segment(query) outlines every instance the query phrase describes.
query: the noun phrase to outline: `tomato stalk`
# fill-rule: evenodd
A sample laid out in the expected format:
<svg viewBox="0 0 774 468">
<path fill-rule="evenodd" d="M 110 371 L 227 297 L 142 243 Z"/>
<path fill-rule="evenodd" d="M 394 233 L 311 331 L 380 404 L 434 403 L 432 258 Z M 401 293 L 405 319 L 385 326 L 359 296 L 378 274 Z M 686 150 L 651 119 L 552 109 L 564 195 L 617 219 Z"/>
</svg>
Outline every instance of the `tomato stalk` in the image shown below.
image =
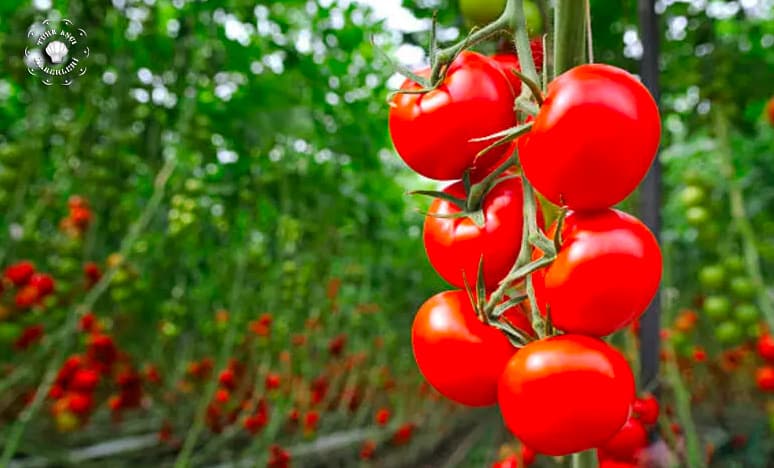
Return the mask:
<svg viewBox="0 0 774 468">
<path fill-rule="evenodd" d="M 523 231 L 522 242 L 517 260 L 508 274 L 499 284 L 497 289 L 493 292 L 483 308 L 482 314 L 492 321 L 496 321 L 494 311 L 502 300 L 507 289 L 515 282 L 526 277 L 526 285 L 527 295 L 532 305 L 532 322 L 533 328 L 542 338 L 546 327 L 536 305 L 530 274 L 535 271 L 551 264 L 557 255 L 554 246 L 554 242 L 543 234 L 537 223 L 537 206 L 534 189 L 527 179 L 523 178 L 524 199 L 523 204 Z M 532 256 L 532 246 L 539 248 L 543 252 L 543 256 L 534 261 L 530 261 Z"/>
<path fill-rule="evenodd" d="M 673 392 L 675 399 L 676 416 L 682 427 L 685 439 L 686 451 L 686 466 L 690 468 L 702 468 L 706 466 L 706 462 L 702 454 L 701 446 L 693 419 L 691 413 L 691 395 L 682 379 L 674 357 L 675 352 L 670 341 L 665 339 L 664 345 L 669 357 L 665 362 L 666 378 Z"/>
<path fill-rule="evenodd" d="M 586 37 L 586 4 L 588 0 L 583 1 L 575 0 L 557 0 L 554 18 L 555 33 L 554 42 L 554 77 L 570 69 L 586 62 L 586 52 L 585 47 Z"/>
<path fill-rule="evenodd" d="M 721 109 L 714 113 L 714 120 L 715 134 L 717 138 L 722 173 L 729 186 L 730 212 L 734 224 L 741 237 L 743 251 L 747 272 L 756 287 L 757 293 L 757 303 L 763 314 L 770 331 L 774 332 L 774 305 L 766 289 L 760 266 L 760 256 L 756 246 L 757 242 L 755 231 L 747 216 L 742 189 L 736 177 L 729 144 L 728 122 Z"/>
<path fill-rule="evenodd" d="M 494 21 L 479 29 L 474 28 L 464 40 L 458 43 L 443 49 L 438 50 L 436 54 L 432 49 L 430 58 L 431 66 L 430 81 L 429 86 L 432 90 L 441 80 L 444 67 L 453 61 L 462 51 L 475 45 L 507 29 L 510 23 L 507 6 L 502 15 Z M 513 0 L 509 0 L 509 5 Z"/>
<path fill-rule="evenodd" d="M 571 456 L 571 464 L 573 468 L 594 468 L 598 467 L 598 463 L 596 454 L 596 450 L 586 450 L 586 451 L 575 453 Z"/>
</svg>

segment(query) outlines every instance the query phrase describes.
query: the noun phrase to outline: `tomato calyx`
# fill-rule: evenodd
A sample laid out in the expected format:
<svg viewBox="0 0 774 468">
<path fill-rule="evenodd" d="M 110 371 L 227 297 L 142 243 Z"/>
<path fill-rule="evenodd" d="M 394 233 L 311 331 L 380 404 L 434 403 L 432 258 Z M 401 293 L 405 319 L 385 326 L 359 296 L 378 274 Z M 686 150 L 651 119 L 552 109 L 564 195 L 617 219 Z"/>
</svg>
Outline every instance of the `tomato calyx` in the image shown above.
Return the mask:
<svg viewBox="0 0 774 468">
<path fill-rule="evenodd" d="M 461 211 L 451 214 L 440 214 L 420 211 L 423 215 L 446 219 L 470 218 L 479 229 L 485 225 L 485 218 L 483 210 L 483 201 L 497 184 L 520 176 L 516 174 L 502 176 L 503 174 L 515 164 L 517 157 L 511 156 L 496 169 L 479 182 L 472 184 L 470 177 L 470 170 L 466 171 L 463 177 L 463 183 L 465 190 L 466 198 L 457 197 L 443 191 L 427 190 L 418 190 L 410 191 L 408 195 L 423 195 L 441 199 L 454 205 Z"/>
<path fill-rule="evenodd" d="M 533 126 L 533 122 L 527 122 L 495 133 L 487 136 L 471 139 L 470 142 L 482 142 L 492 140 L 497 140 L 480 151 L 475 157 L 474 162 L 478 161 L 481 157 L 493 149 L 511 142 L 517 138 L 529 132 Z"/>
</svg>

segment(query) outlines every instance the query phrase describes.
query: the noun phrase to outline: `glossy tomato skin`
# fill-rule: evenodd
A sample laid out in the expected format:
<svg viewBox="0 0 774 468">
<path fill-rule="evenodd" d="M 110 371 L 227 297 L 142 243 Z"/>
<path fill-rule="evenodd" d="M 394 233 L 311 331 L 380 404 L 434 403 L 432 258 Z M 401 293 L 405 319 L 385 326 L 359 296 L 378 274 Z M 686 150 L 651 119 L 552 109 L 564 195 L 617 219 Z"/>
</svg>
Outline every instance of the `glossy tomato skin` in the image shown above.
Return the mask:
<svg viewBox="0 0 774 468">
<path fill-rule="evenodd" d="M 518 351 L 508 363 L 500 379 L 498 390 L 499 405 L 506 425 L 519 440 L 539 453 L 555 456 L 565 455 L 597 447 L 615 435 L 628 418 L 635 389 L 632 373 L 625 359 L 618 351 L 599 339 L 587 336 L 566 334 L 532 342 Z"/>
<path fill-rule="evenodd" d="M 647 446 L 648 441 L 647 432 L 643 424 L 639 419 L 629 418 L 626 422 L 616 434 L 602 445 L 599 449 L 602 458 L 610 458 L 622 461 L 636 461 L 638 453 Z"/>
<path fill-rule="evenodd" d="M 755 374 L 756 378 L 756 383 L 759 389 L 763 392 L 769 392 L 774 393 L 774 366 L 765 366 L 757 369 Z"/>
<path fill-rule="evenodd" d="M 499 53 L 492 56 L 491 58 L 496 62 L 507 78 L 513 91 L 514 96 L 517 97 L 521 91 L 521 80 L 511 71 L 513 70 L 520 71 L 521 69 L 517 55 L 512 53 Z"/>
<path fill-rule="evenodd" d="M 573 68 L 553 80 L 548 86 L 544 102 L 536 118 L 531 132 L 520 140 L 519 155 L 525 175 L 533 184 L 535 189 L 555 204 L 579 210 L 596 210 L 610 207 L 622 200 L 631 193 L 645 176 L 655 156 L 659 142 L 661 129 L 659 113 L 655 101 L 648 91 L 634 76 L 619 68 L 601 64 L 588 64 Z"/>
<path fill-rule="evenodd" d="M 438 273 L 451 284 L 459 288 L 464 288 L 463 276 L 471 286 L 476 284 L 480 259 L 483 254 L 484 276 L 487 288 L 491 290 L 506 276 L 518 256 L 522 238 L 523 225 L 523 187 L 521 178 L 513 178 L 499 183 L 485 196 L 482 204 L 485 222 L 484 227 L 479 227 L 469 218 L 440 218 L 432 215 L 446 215 L 459 213 L 460 209 L 453 203 L 437 198 L 431 205 L 425 219 L 423 235 L 424 245 L 430 262 Z M 448 186 L 444 192 L 459 198 L 465 198 L 466 194 L 462 181 Z"/>
<path fill-rule="evenodd" d="M 617 210 L 609 209 L 595 212 L 569 212 L 565 219 L 561 236 L 562 244 L 555 261 L 549 266 L 536 272 L 533 276 L 535 294 L 540 310 L 544 315 L 549 305 L 554 326 L 565 332 L 599 336 L 605 336 L 622 328 L 642 314 L 657 292 L 662 270 L 662 256 L 656 239 L 646 226 L 632 216 Z M 556 228 L 555 224 L 548 233 L 552 238 Z"/>
<path fill-rule="evenodd" d="M 395 149 L 408 166 L 423 176 L 438 180 L 448 180 L 461 179 L 465 170 L 473 166 L 475 156 L 489 145 L 492 141 L 474 142 L 469 140 L 488 136 L 516 125 L 516 119 L 513 107 L 513 93 L 506 77 L 497 64 L 489 58 L 477 53 L 465 51 L 450 66 L 446 78 L 439 88 L 424 94 L 396 94 L 392 100 L 389 115 L 389 130 Z M 476 161 L 476 168 L 488 167 L 498 162 L 508 149 L 505 144 L 488 152 Z M 400 89 L 409 90 L 421 89 L 417 83 L 407 80 Z M 428 76 L 429 71 L 425 70 L 419 75 Z"/>
<path fill-rule="evenodd" d="M 497 383 L 503 368 L 516 351 L 505 336 L 494 328 L 483 324 L 477 317 L 464 290 L 441 292 L 426 301 L 416 314 L 412 328 L 412 346 L 415 359 L 421 372 L 427 381 L 444 396 L 456 402 L 470 406 L 488 406 L 497 402 Z"/>
<path fill-rule="evenodd" d="M 759 356 L 765 360 L 770 362 L 774 362 L 774 338 L 769 334 L 764 334 L 759 337 L 756 347 Z"/>
<path fill-rule="evenodd" d="M 491 468 L 520 468 L 520 465 L 518 459 L 515 455 L 512 455 L 494 463 Z"/>
<path fill-rule="evenodd" d="M 660 412 L 660 406 L 657 399 L 652 395 L 646 395 L 640 398 L 637 398 L 633 404 L 632 409 L 633 414 L 644 424 L 648 425 L 652 425 L 657 423 Z"/>
</svg>

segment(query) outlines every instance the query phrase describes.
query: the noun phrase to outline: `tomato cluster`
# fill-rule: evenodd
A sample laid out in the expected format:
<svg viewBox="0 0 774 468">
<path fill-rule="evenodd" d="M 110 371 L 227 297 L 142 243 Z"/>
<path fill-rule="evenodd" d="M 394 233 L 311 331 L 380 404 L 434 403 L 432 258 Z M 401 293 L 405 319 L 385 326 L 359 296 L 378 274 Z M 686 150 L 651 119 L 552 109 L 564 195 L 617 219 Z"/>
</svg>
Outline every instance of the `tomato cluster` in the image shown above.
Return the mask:
<svg viewBox="0 0 774 468">
<path fill-rule="evenodd" d="M 397 153 L 418 173 L 437 180 L 460 179 L 436 195 L 424 222 L 424 245 L 431 264 L 444 279 L 459 289 L 435 294 L 419 308 L 412 327 L 412 348 L 417 365 L 427 381 L 445 397 L 470 407 L 498 404 L 507 427 L 527 446 L 539 453 L 559 456 L 599 447 L 613 458 L 626 458 L 622 448 L 631 438 L 644 439 L 643 420 L 629 417 L 636 392 L 631 370 L 623 355 L 600 338 L 620 330 L 640 317 L 656 294 L 661 277 L 662 257 L 656 238 L 640 220 L 610 207 L 627 197 L 645 176 L 655 156 L 662 130 L 657 106 L 647 89 L 627 72 L 608 65 L 581 65 L 566 72 L 550 82 L 529 131 L 513 144 L 486 148 L 486 137 L 516 126 L 514 100 L 522 86 L 510 68 L 520 68 L 516 57 L 500 56 L 495 60 L 465 50 L 449 65 L 437 86 L 425 90 L 408 79 L 391 103 L 389 128 Z M 542 234 L 544 239 L 553 238 L 554 252 L 545 247 L 532 249 L 534 296 L 525 293 L 524 277 L 511 277 L 521 252 L 526 229 L 543 229 L 540 205 L 526 196 L 526 183 L 533 184 L 538 193 L 568 211 Z M 505 291 L 535 300 L 500 304 L 496 317 L 481 303 L 502 297 Z M 522 173 L 508 167 L 503 158 L 517 149 Z M 565 398 L 568 387 L 574 389 L 573 398 Z M 429 78 L 429 69 L 418 74 Z M 539 264 L 548 255 L 552 261 Z"/>
<path fill-rule="evenodd" d="M 79 330 L 84 334 L 85 352 L 81 354 L 73 354 L 64 361 L 47 396 L 52 400 L 51 409 L 57 428 L 61 431 L 70 431 L 85 425 L 97 407 L 95 403 L 98 393 L 109 392 L 106 401 L 114 421 L 119 421 L 124 411 L 141 407 L 146 388 L 160 383 L 161 377 L 155 366 L 149 366 L 142 374 L 134 365 L 130 357 L 119 349 L 112 337 L 104 331 L 93 313 L 87 313 L 79 321 Z"/>
</svg>

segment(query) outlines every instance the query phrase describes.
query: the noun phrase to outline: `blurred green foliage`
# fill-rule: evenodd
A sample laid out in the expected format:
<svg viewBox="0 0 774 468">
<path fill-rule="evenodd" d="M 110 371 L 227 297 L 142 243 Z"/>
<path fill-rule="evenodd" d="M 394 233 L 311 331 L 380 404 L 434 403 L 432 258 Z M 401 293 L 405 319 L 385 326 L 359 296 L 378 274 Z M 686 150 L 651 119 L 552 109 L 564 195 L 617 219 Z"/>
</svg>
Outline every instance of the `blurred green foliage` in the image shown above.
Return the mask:
<svg viewBox="0 0 774 468">
<path fill-rule="evenodd" d="M 27 258 L 57 279 L 57 297 L 44 308 L 0 322 L 0 438 L 6 441 L 18 409 L 19 389 L 35 389 L 51 359 L 82 350 L 82 337 L 68 342 L 65 326 L 83 297 L 83 264 L 92 260 L 105 269 L 152 197 L 156 174 L 170 161 L 176 162 L 160 203 L 129 248 L 126 260 L 92 309 L 137 364 L 153 362 L 169 377 L 154 399 L 159 404 L 119 427 L 111 426 L 103 406 L 88 429 L 78 434 L 57 434 L 41 408 L 22 440 L 18 453 L 58 459 L 63 449 L 103 439 L 105 426 L 115 435 L 148 433 L 168 419 L 183 437 L 209 395 L 167 402 L 161 396 L 174 388 L 189 361 L 213 355 L 222 366 L 233 350 L 252 365 L 274 368 L 294 333 L 304 330 L 310 319 L 321 320 L 325 329 L 299 361 L 298 374 L 312 380 L 326 363 L 326 342 L 338 332 L 347 331 L 351 351 L 369 353 L 371 370 L 387 365 L 408 382 L 402 394 L 376 398 L 354 418 L 340 411 L 323 425 L 323 432 L 372 426 L 371 413 L 379 404 L 394 407 L 398 423 L 435 412 L 422 449 L 430 451 L 451 423 L 433 404 L 422 405 L 411 399 L 418 376 L 411 356 L 408 330 L 417 305 L 444 286 L 426 261 L 421 242 L 421 217 L 404 191 L 426 183 L 412 178 L 392 152 L 386 129 L 386 82 L 393 73 L 370 39 L 392 54 L 400 42 L 425 47 L 433 11 L 449 37 L 466 33 L 455 0 L 403 1 L 404 6 L 424 21 L 419 31 L 388 31 L 366 6 L 356 2 L 312 1 L 64 0 L 0 3 L 0 234 L 0 267 Z M 677 301 L 684 306 L 697 291 L 695 278 L 699 267 L 739 248 L 738 236 L 724 236 L 729 221 L 726 179 L 721 175 L 712 117 L 719 108 L 730 123 L 733 162 L 750 218 L 758 230 L 765 277 L 771 278 L 774 260 L 772 130 L 761 121 L 763 102 L 772 95 L 774 26 L 768 0 L 757 2 L 764 11 L 744 10 L 737 1 L 677 2 L 660 0 L 665 174 L 664 240 L 670 266 L 666 286 L 683 294 Z M 87 31 L 91 53 L 86 74 L 69 87 L 46 87 L 28 73 L 23 59 L 28 27 L 56 11 Z M 591 0 L 596 59 L 637 71 L 638 44 L 636 1 Z M 692 168 L 710 185 L 716 236 L 707 238 L 687 223 L 677 196 Z M 258 454 L 280 429 L 249 448 L 233 433 L 206 447 L 199 461 Z M 86 198 L 94 214 L 92 226 L 78 237 L 60 227 L 72 194 Z M 275 317 L 272 339 L 262 348 L 243 347 L 248 324 L 264 311 Z M 45 322 L 45 347 L 20 353 L 11 347 L 24 326 Z M 328 295 L 331 280 L 341 281 L 335 316 Z M 473 465 L 497 451 L 486 448 L 469 456 Z M 358 305 L 378 304 L 376 314 L 358 314 Z M 372 387 L 378 379 L 369 371 L 356 377 Z M 218 309 L 229 309 L 228 324 L 217 321 Z M 384 349 L 374 349 L 375 338 L 384 339 Z M 499 444 L 500 436 L 483 437 Z"/>
</svg>

